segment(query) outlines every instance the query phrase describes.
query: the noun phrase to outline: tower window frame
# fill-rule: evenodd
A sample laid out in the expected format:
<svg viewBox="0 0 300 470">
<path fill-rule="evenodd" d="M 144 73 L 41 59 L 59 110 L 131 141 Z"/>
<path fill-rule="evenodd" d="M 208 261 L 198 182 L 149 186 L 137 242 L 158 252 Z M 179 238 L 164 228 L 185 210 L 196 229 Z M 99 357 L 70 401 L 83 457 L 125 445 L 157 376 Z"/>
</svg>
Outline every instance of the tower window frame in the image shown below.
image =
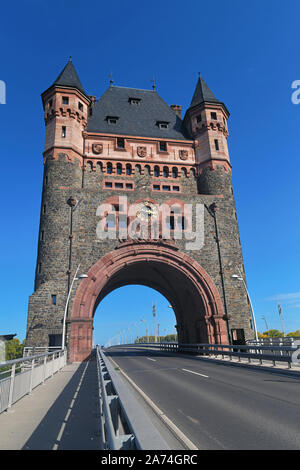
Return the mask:
<svg viewBox="0 0 300 470">
<path fill-rule="evenodd" d="M 218 151 L 220 150 L 219 143 L 218 139 L 214 139 L 215 150 Z"/>
<path fill-rule="evenodd" d="M 214 112 L 209 113 L 211 114 L 211 119 L 214 120 L 218 120 L 217 115 L 217 114 L 218 113 Z"/>
<path fill-rule="evenodd" d="M 167 152 L 167 142 L 163 141 L 159 141 L 159 151 L 162 152 Z"/>
<path fill-rule="evenodd" d="M 66 138 L 67 131 L 66 126 L 62 126 L 61 138 Z"/>
<path fill-rule="evenodd" d="M 68 105 L 69 103 L 69 97 L 65 96 L 63 96 L 62 99 L 62 104 L 64 105 Z"/>
</svg>

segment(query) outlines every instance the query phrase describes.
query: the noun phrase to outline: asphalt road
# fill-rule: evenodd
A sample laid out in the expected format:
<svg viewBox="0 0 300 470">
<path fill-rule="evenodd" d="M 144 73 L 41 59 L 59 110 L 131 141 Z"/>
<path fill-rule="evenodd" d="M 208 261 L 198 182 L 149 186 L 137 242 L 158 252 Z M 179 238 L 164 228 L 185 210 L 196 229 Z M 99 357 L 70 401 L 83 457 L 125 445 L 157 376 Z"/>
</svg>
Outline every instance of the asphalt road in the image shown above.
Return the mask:
<svg viewBox="0 0 300 470">
<path fill-rule="evenodd" d="M 153 351 L 122 349 L 118 347 L 106 352 L 122 369 L 199 449 L 216 450 L 291 450 L 300 449 L 300 378 L 267 372 L 205 361 L 195 357 L 185 357 Z"/>
</svg>

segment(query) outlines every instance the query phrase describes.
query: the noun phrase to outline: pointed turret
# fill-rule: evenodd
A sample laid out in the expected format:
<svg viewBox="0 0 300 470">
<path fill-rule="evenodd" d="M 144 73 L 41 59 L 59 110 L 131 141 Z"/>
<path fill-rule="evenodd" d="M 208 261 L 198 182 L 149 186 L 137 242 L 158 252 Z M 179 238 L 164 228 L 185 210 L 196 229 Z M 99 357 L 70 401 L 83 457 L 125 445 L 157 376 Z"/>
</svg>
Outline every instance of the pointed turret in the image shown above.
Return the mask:
<svg viewBox="0 0 300 470">
<path fill-rule="evenodd" d="M 46 133 L 44 157 L 46 159 L 50 154 L 52 158 L 57 159 L 59 154 L 68 150 L 68 159 L 73 162 L 76 157 L 82 164 L 83 144 L 83 132 L 86 127 L 91 99 L 86 95 L 71 58 L 51 86 L 42 94 L 43 103 L 45 114 Z"/>
<path fill-rule="evenodd" d="M 215 96 L 209 88 L 201 76 L 199 72 L 199 76 L 195 91 L 191 102 L 190 107 L 191 107 L 195 106 L 204 102 L 213 102 L 220 103 L 220 102 Z"/>
<path fill-rule="evenodd" d="M 85 94 L 84 90 L 77 73 L 72 61 L 72 57 L 71 56 L 68 62 L 62 71 L 52 85 L 61 86 L 75 88 L 76 88 L 80 91 Z"/>
<path fill-rule="evenodd" d="M 231 169 L 227 145 L 228 130 L 227 129 L 227 121 L 229 113 L 225 105 L 216 98 L 199 73 L 199 76 L 190 106 L 187 111 L 184 118 L 184 124 L 188 132 L 195 140 L 196 163 L 198 168 L 198 175 L 200 175 L 205 167 L 212 169 L 219 167 L 223 167 L 227 171 Z"/>
</svg>

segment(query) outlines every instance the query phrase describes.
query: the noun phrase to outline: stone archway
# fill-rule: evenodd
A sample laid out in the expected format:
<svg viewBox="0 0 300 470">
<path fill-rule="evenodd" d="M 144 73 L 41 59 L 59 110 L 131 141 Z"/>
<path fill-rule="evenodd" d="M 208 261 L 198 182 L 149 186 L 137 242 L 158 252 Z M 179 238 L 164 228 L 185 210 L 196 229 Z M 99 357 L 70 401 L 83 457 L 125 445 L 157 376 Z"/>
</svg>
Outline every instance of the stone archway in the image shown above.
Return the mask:
<svg viewBox="0 0 300 470">
<path fill-rule="evenodd" d="M 128 241 L 120 244 L 114 251 L 107 254 L 91 267 L 88 273 L 88 278 L 82 281 L 75 295 L 71 315 L 68 321 L 69 325 L 69 356 L 71 362 L 78 362 L 83 360 L 90 354 L 92 347 L 93 316 L 100 301 L 112 291 L 125 285 L 134 284 L 146 285 L 159 291 L 169 300 L 173 307 L 176 318 L 179 342 L 184 343 L 202 342 L 207 343 L 228 343 L 226 324 L 224 317 L 223 305 L 218 291 L 214 283 L 208 274 L 197 262 L 187 255 L 179 251 L 174 243 L 162 241 Z"/>
</svg>

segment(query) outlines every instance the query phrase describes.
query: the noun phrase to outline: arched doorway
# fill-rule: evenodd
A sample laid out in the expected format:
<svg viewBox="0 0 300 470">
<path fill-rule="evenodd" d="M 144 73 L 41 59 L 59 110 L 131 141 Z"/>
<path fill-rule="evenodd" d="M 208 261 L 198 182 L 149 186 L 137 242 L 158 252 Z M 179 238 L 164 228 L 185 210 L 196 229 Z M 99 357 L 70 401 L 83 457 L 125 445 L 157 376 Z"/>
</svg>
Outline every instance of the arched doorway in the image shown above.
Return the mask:
<svg viewBox="0 0 300 470">
<path fill-rule="evenodd" d="M 92 347 L 93 316 L 98 305 L 104 297 L 115 289 L 130 284 L 139 284 L 154 288 L 167 298 L 172 306 L 176 317 L 178 337 L 180 343 L 228 343 L 226 324 L 224 318 L 223 305 L 218 290 L 207 272 L 194 260 L 184 253 L 180 252 L 174 243 L 162 241 L 128 241 L 120 244 L 117 248 L 100 259 L 88 272 L 88 278 L 82 281 L 76 293 L 69 322 L 69 356 L 71 362 L 82 361 L 90 354 Z"/>
</svg>

